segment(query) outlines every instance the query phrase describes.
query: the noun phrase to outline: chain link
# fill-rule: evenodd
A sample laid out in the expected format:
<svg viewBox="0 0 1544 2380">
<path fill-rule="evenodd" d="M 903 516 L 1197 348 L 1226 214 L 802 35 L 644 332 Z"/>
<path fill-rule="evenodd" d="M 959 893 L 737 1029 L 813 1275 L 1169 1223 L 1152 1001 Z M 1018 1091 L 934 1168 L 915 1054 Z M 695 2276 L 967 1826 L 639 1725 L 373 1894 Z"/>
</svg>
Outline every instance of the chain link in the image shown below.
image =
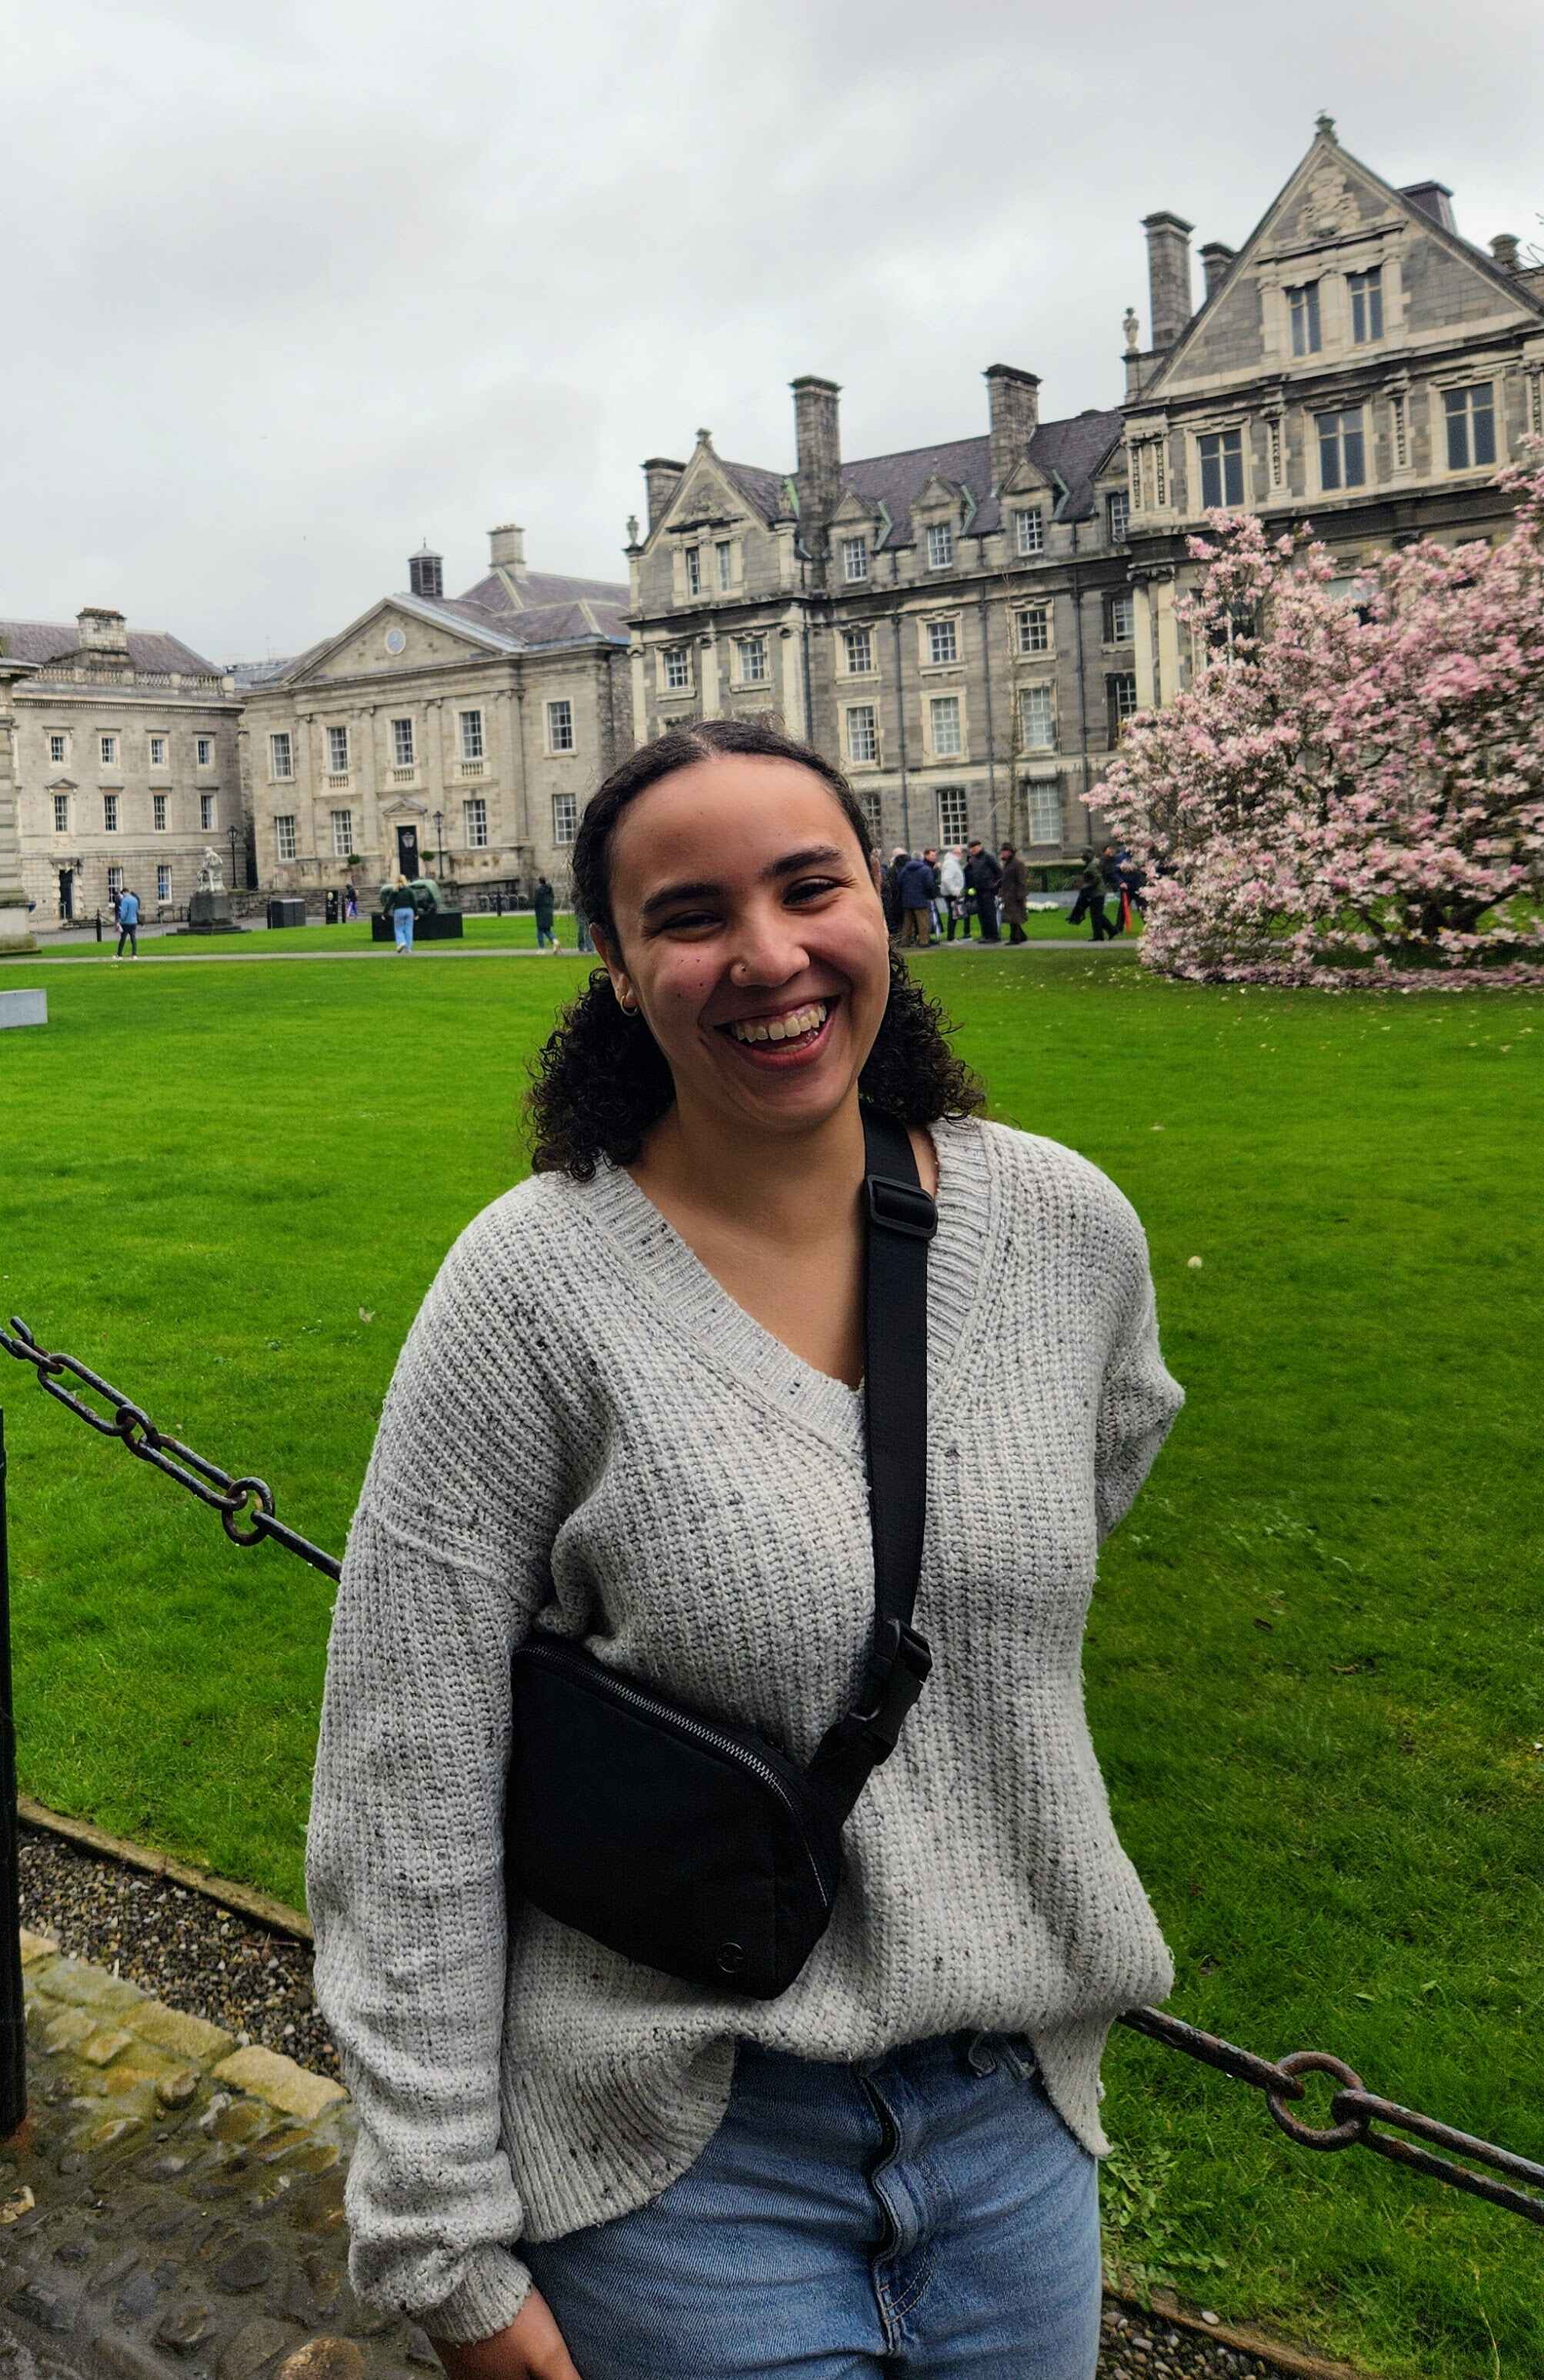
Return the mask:
<svg viewBox="0 0 1544 2380">
<path fill-rule="evenodd" d="M 1323 2153 L 1358 2146 L 1544 2227 L 1544 2166 L 1367 2091 L 1355 2070 L 1327 2051 L 1298 2051 L 1272 2061 L 1152 2008 L 1125 2011 L 1123 2025 L 1262 2093 L 1272 2118 L 1285 2135 L 1298 2146 Z M 146 1413 L 97 1374 L 67 1354 L 45 1351 L 24 1323 L 13 1316 L 9 1333 L 0 1329 L 0 1350 L 32 1367 L 43 1390 L 102 1435 L 119 1439 L 134 1456 L 155 1466 L 220 1514 L 226 1536 L 239 1547 L 271 1540 L 335 1581 L 342 1572 L 338 1560 L 277 1519 L 268 1484 L 250 1475 L 234 1476 L 156 1427 Z M 1329 2125 L 1312 2125 L 1288 2110 L 1307 2095 L 1301 2075 L 1324 2074 L 1335 2082 Z M 60 1382 L 67 1376 L 89 1389 L 112 1409 L 110 1416 L 99 1413 Z"/>
</svg>

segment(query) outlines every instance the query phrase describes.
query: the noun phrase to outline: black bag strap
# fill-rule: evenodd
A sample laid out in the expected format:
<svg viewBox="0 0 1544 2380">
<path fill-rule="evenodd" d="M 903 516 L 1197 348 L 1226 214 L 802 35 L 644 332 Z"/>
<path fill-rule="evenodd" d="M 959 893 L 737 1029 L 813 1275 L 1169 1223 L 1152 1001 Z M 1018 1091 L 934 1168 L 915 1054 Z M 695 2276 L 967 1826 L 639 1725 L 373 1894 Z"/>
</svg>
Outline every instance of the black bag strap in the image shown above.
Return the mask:
<svg viewBox="0 0 1544 2380">
<path fill-rule="evenodd" d="M 932 1667 L 930 1647 L 911 1626 L 925 1523 L 927 1253 L 937 1224 L 935 1203 L 922 1188 L 908 1131 L 894 1118 L 865 1103 L 862 1111 L 865 1141 L 865 1233 L 864 1314 L 866 1447 L 875 1561 L 875 1622 L 869 1658 L 854 1706 L 831 1727 L 818 1748 L 808 1772 L 845 1820 L 875 1767 L 887 1757 Z"/>
</svg>

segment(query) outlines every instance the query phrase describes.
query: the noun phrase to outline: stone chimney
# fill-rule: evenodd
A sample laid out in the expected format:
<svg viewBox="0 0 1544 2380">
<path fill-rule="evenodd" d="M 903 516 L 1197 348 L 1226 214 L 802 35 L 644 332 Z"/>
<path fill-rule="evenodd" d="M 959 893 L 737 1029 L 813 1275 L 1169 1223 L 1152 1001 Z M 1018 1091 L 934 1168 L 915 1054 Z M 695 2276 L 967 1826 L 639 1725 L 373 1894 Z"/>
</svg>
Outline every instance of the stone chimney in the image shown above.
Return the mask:
<svg viewBox="0 0 1544 2380">
<path fill-rule="evenodd" d="M 1211 299 L 1224 278 L 1235 258 L 1236 250 L 1221 241 L 1212 241 L 1203 245 L 1199 252 L 1205 278 L 1206 301 Z"/>
<path fill-rule="evenodd" d="M 839 494 L 839 384 L 817 376 L 805 374 L 790 383 L 795 399 L 796 468 L 805 546 L 813 554 L 820 552 L 828 520 Z"/>
<path fill-rule="evenodd" d="M 427 544 L 409 558 L 410 592 L 418 598 L 438 599 L 443 596 L 442 557 L 429 550 Z"/>
<path fill-rule="evenodd" d="M 1456 232 L 1457 227 L 1451 201 L 1453 194 L 1449 187 L 1434 179 L 1403 187 L 1401 193 L 1417 207 L 1449 232 Z"/>
<path fill-rule="evenodd" d="M 127 656 L 127 645 L 125 614 L 109 608 L 90 606 L 82 609 L 77 616 L 78 636 L 80 650 Z"/>
<path fill-rule="evenodd" d="M 489 533 L 490 547 L 490 565 L 506 567 L 517 577 L 525 575 L 526 568 L 524 547 L 524 529 L 519 526 L 510 523 L 491 528 Z"/>
<path fill-rule="evenodd" d="M 1518 236 L 1503 233 L 1493 236 L 1490 244 L 1490 253 L 1493 262 L 1503 272 L 1514 273 L 1519 270 Z"/>
<path fill-rule="evenodd" d="M 655 456 L 645 461 L 642 466 L 645 482 L 647 521 L 650 531 L 655 528 L 672 499 L 686 467 L 682 462 Z"/>
<path fill-rule="evenodd" d="M 1150 288 L 1151 344 L 1153 350 L 1165 350 L 1173 346 L 1191 317 L 1189 237 L 1194 226 L 1173 213 L 1160 211 L 1142 220 L 1148 244 Z"/>
<path fill-rule="evenodd" d="M 983 375 L 988 384 L 991 484 L 995 492 L 1002 488 L 1018 462 L 1022 459 L 1039 425 L 1038 375 L 1000 363 L 988 367 Z"/>
</svg>

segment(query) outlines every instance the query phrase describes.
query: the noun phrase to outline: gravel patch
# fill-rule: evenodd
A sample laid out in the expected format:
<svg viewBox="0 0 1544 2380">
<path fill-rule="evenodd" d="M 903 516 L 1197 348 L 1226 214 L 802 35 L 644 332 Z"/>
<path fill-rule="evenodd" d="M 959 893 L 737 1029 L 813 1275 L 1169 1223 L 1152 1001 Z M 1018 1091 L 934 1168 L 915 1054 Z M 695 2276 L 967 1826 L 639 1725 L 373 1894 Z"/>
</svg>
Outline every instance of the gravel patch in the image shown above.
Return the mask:
<svg viewBox="0 0 1544 2380">
<path fill-rule="evenodd" d="M 23 1825 L 18 1832 L 21 1923 L 57 1940 L 62 1950 L 132 1982 L 174 2008 L 220 2024 L 244 2046 L 255 2044 L 285 2054 L 311 2070 L 342 2080 L 335 2047 L 312 1997 L 310 1945 L 275 1932 L 165 1878 L 150 1876 Z M 1105 2306 L 1098 2380 L 1279 2380 L 1286 2366 L 1113 2302 Z"/>
<path fill-rule="evenodd" d="M 291 2057 L 306 2069 L 342 2080 L 336 2050 L 312 1996 L 310 1947 L 225 1909 L 188 1888 L 105 1859 L 23 1824 L 18 1854 L 23 1925 L 56 1938 L 66 1953 L 90 1961 L 139 1986 L 173 2007 L 218 2024 L 236 2036 L 238 2046 L 258 2045 Z"/>
</svg>

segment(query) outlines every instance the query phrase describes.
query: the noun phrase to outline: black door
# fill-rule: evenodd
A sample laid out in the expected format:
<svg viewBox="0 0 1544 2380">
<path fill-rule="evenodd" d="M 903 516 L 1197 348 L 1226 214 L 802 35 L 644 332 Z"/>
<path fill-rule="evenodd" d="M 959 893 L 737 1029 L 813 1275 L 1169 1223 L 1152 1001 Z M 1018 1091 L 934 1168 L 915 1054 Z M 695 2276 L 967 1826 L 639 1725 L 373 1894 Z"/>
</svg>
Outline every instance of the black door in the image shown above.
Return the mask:
<svg viewBox="0 0 1544 2380">
<path fill-rule="evenodd" d="M 416 879 L 420 873 L 419 863 L 417 829 L 415 825 L 398 826 L 396 832 L 399 871 L 410 880 Z"/>
<path fill-rule="evenodd" d="M 67 923 L 73 921 L 74 914 L 73 889 L 73 869 L 61 868 L 58 875 L 59 895 L 59 914 L 62 921 Z"/>
</svg>

